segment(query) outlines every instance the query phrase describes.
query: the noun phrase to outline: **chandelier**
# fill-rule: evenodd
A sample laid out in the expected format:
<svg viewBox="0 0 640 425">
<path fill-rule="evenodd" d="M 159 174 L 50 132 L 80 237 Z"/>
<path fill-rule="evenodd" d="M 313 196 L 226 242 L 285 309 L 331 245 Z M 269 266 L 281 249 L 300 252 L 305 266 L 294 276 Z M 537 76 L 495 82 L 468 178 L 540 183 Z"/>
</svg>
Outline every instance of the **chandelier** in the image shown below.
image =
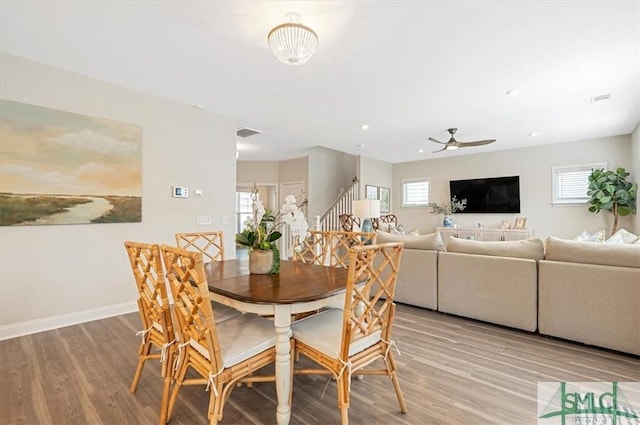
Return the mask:
<svg viewBox="0 0 640 425">
<path fill-rule="evenodd" d="M 287 16 L 290 22 L 275 26 L 268 34 L 268 43 L 273 53 L 277 59 L 286 64 L 291 65 L 302 65 L 309 61 L 316 49 L 318 42 L 318 38 L 315 32 L 307 26 L 302 25 L 298 14 L 290 12 Z"/>
</svg>

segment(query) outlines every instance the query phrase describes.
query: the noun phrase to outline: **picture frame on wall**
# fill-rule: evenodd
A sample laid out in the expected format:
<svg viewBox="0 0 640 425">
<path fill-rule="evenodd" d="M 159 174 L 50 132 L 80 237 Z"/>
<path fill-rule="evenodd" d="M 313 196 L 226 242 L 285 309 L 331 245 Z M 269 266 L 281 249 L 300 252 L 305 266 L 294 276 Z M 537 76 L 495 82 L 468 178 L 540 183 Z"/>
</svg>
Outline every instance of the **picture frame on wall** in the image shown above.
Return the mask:
<svg viewBox="0 0 640 425">
<path fill-rule="evenodd" d="M 377 186 L 369 185 L 365 185 L 365 199 L 375 200 L 379 199 L 378 196 L 378 188 Z"/>
<path fill-rule="evenodd" d="M 380 202 L 380 212 L 383 213 L 389 213 L 390 211 L 390 188 L 380 187 L 378 189 L 378 195 Z"/>
</svg>

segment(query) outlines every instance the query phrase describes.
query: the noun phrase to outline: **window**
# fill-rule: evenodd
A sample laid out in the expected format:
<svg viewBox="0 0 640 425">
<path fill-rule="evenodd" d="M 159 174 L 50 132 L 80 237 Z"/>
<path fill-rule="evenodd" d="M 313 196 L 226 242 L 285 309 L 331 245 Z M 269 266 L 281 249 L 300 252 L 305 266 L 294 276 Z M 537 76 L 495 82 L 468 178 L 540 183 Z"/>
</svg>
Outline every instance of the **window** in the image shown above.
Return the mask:
<svg viewBox="0 0 640 425">
<path fill-rule="evenodd" d="M 402 206 L 428 206 L 430 195 L 430 180 L 425 178 L 423 179 L 402 180 Z"/>
<path fill-rule="evenodd" d="M 245 221 L 252 216 L 252 205 L 251 192 L 236 192 L 236 232 L 239 233 L 241 232 L 244 226 Z"/>
<path fill-rule="evenodd" d="M 553 195 L 552 204 L 584 204 L 590 199 L 587 194 L 589 182 L 588 177 L 594 169 L 606 168 L 606 163 L 593 163 L 589 164 L 552 167 Z"/>
</svg>

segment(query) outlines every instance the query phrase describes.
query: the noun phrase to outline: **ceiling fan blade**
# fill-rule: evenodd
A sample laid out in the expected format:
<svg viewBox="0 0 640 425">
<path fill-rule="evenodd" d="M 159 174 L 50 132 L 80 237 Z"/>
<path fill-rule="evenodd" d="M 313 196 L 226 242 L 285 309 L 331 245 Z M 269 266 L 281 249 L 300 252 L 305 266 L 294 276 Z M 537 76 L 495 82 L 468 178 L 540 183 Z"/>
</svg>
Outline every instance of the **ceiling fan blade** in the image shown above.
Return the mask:
<svg viewBox="0 0 640 425">
<path fill-rule="evenodd" d="M 479 146 L 486 145 L 492 143 L 496 141 L 495 139 L 486 139 L 488 140 L 484 140 L 469 142 L 457 142 L 458 146 L 461 147 L 466 147 Z"/>
<path fill-rule="evenodd" d="M 444 146 L 443 148 L 436 151 L 431 152 L 434 153 L 440 152 L 446 150 L 447 150 L 448 146 Z"/>
<path fill-rule="evenodd" d="M 447 143 L 439 141 L 439 140 L 429 137 L 428 139 L 433 142 L 446 145 Z"/>
</svg>

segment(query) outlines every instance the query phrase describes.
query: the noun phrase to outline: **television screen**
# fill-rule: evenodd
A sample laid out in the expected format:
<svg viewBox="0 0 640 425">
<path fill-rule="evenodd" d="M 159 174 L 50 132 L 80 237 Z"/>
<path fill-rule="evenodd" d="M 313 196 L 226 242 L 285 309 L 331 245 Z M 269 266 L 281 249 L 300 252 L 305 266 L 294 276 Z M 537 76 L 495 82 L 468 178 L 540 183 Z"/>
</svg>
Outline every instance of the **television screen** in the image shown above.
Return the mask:
<svg viewBox="0 0 640 425">
<path fill-rule="evenodd" d="M 467 204 L 465 209 L 455 213 L 520 213 L 520 203 L 519 176 L 511 176 L 507 177 L 485 178 L 480 179 L 454 180 L 449 181 L 451 197 L 455 196 L 458 200 L 467 199 Z"/>
</svg>

